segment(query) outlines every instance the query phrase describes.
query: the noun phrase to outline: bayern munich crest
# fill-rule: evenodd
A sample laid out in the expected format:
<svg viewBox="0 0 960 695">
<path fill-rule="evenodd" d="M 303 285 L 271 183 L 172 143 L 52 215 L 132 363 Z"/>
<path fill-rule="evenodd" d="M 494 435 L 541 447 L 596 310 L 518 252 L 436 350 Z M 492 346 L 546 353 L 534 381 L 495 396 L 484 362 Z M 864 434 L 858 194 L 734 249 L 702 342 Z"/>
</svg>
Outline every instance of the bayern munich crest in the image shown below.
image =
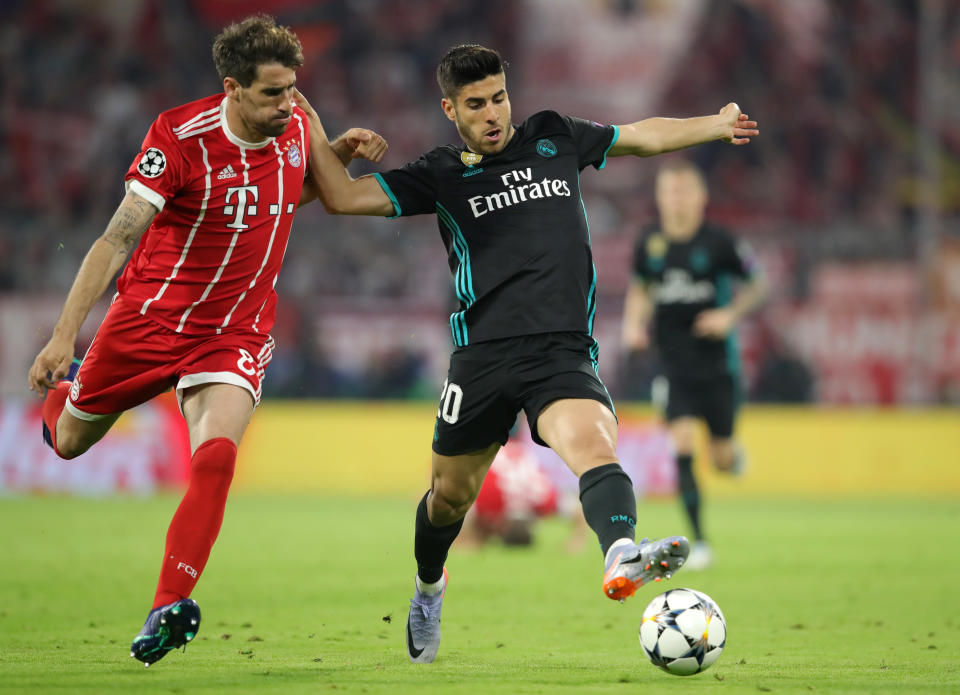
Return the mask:
<svg viewBox="0 0 960 695">
<path fill-rule="evenodd" d="M 296 143 L 291 143 L 287 149 L 287 159 L 291 166 L 295 168 L 299 168 L 302 161 L 300 149 Z"/>
<path fill-rule="evenodd" d="M 146 177 L 153 178 L 158 176 L 163 173 L 166 165 L 166 159 L 164 154 L 161 150 L 151 147 L 145 152 L 138 165 L 138 171 Z"/>
</svg>

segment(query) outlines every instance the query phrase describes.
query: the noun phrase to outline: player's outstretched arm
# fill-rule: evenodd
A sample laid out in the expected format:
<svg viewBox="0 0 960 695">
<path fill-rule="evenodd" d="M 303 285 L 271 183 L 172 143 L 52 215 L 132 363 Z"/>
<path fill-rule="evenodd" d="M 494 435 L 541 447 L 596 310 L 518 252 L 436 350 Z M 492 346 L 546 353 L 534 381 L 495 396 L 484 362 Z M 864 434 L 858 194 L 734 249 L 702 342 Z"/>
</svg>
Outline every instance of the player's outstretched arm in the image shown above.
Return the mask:
<svg viewBox="0 0 960 695">
<path fill-rule="evenodd" d="M 751 137 L 759 135 L 758 124 L 740 111 L 738 104 L 729 103 L 715 115 L 681 119 L 657 117 L 646 119 L 632 124 L 619 126 L 619 138 L 609 151 L 608 156 L 632 155 L 646 157 L 680 149 L 720 139 L 736 146 L 749 143 Z"/>
<path fill-rule="evenodd" d="M 28 387 L 42 395 L 66 374 L 73 358 L 75 341 L 83 322 L 91 309 L 100 298 L 158 212 L 152 204 L 135 193 L 128 191 L 103 234 L 94 242 L 83 261 L 67 297 L 50 339 L 38 355 L 28 373 Z"/>
<path fill-rule="evenodd" d="M 355 159 L 366 159 L 375 163 L 381 161 L 388 148 L 386 141 L 382 136 L 372 130 L 361 128 L 351 128 L 329 144 L 345 168 Z M 300 207 L 319 198 L 319 190 L 308 170 L 298 205 Z"/>
<path fill-rule="evenodd" d="M 294 90 L 294 103 L 306 112 L 310 129 L 310 155 L 308 159 L 312 184 L 325 208 L 330 214 L 346 214 L 380 216 L 388 216 L 394 213 L 393 203 L 373 176 L 364 176 L 354 180 L 346 170 L 343 162 L 328 139 L 316 112 L 298 90 Z M 365 147 L 371 147 L 369 141 L 362 141 L 353 151 L 359 151 Z"/>
</svg>

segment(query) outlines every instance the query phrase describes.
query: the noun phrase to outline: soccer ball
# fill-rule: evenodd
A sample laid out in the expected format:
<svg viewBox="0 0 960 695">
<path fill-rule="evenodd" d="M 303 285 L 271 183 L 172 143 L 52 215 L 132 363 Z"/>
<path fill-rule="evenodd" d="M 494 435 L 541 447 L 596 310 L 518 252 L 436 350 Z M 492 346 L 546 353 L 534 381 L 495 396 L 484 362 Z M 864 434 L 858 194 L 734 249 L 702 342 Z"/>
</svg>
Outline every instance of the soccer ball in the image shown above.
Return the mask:
<svg viewBox="0 0 960 695">
<path fill-rule="evenodd" d="M 674 675 L 692 675 L 705 670 L 717 660 L 724 648 L 726 637 L 726 626 L 723 614 L 715 602 L 705 594 L 688 588 L 681 588 L 668 591 L 654 598 L 644 611 L 639 633 L 639 640 L 644 651 L 653 664 Z"/>
</svg>

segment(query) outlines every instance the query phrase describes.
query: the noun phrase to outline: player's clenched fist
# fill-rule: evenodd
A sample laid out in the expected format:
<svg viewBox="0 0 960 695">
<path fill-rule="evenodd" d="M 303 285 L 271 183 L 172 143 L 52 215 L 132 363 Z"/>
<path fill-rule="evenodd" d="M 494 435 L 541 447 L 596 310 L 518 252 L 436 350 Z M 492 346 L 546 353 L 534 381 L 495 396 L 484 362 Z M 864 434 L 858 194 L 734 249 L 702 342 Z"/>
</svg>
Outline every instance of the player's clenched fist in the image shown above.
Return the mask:
<svg viewBox="0 0 960 695">
<path fill-rule="evenodd" d="M 362 158 L 378 163 L 383 157 L 388 147 L 387 143 L 383 137 L 374 131 L 363 128 L 351 128 L 340 136 L 353 151 L 353 158 Z"/>
<path fill-rule="evenodd" d="M 74 349 L 73 341 L 62 340 L 54 336 L 37 356 L 28 373 L 28 387 L 42 397 L 48 388 L 54 388 L 57 382 L 66 376 L 73 359 Z"/>
</svg>

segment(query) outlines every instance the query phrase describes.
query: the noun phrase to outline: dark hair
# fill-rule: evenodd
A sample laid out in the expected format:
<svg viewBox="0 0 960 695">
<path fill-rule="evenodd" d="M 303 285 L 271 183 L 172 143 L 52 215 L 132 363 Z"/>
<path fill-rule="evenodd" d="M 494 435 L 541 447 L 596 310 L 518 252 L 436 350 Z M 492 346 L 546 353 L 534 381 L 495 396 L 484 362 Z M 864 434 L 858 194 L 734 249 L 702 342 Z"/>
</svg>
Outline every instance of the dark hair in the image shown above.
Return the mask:
<svg viewBox="0 0 960 695">
<path fill-rule="evenodd" d="M 259 14 L 248 17 L 240 22 L 228 25 L 216 38 L 213 45 L 213 58 L 221 80 L 228 76 L 234 78 L 242 87 L 249 87 L 256 77 L 258 66 L 266 63 L 277 62 L 289 68 L 297 69 L 303 65 L 303 55 L 300 41 L 289 27 L 278 26 L 272 16 Z"/>
<path fill-rule="evenodd" d="M 495 50 L 476 44 L 466 44 L 451 47 L 440 61 L 437 70 L 437 80 L 442 92 L 445 97 L 453 99 L 463 86 L 503 72 L 508 65 Z"/>
</svg>

